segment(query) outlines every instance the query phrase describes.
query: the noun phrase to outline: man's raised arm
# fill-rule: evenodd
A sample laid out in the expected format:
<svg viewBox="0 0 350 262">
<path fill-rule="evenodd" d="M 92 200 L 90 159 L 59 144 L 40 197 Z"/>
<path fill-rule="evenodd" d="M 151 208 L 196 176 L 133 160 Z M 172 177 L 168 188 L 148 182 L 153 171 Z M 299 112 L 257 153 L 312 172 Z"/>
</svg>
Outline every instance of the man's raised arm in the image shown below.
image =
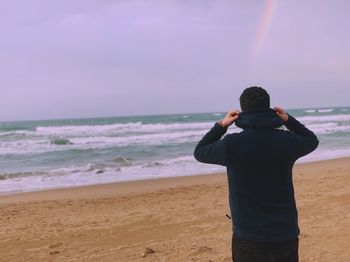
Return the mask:
<svg viewBox="0 0 350 262">
<path fill-rule="evenodd" d="M 277 115 L 284 121 L 284 124 L 289 130 L 294 132 L 297 136 L 298 142 L 297 140 L 298 146 L 298 157 L 301 157 L 306 155 L 310 153 L 316 149 L 319 143 L 319 141 L 316 135 L 293 117 L 286 113 L 282 108 L 276 107 L 273 109 L 275 110 Z"/>
<path fill-rule="evenodd" d="M 224 119 L 214 125 L 214 126 L 200 141 L 197 145 L 194 151 L 194 157 L 200 162 L 211 164 L 216 164 L 225 166 L 226 164 L 227 154 L 225 142 L 224 140 L 220 140 L 222 136 L 226 133 L 228 127 L 234 123 L 238 118 L 239 111 L 236 110 L 228 112 Z"/>
</svg>

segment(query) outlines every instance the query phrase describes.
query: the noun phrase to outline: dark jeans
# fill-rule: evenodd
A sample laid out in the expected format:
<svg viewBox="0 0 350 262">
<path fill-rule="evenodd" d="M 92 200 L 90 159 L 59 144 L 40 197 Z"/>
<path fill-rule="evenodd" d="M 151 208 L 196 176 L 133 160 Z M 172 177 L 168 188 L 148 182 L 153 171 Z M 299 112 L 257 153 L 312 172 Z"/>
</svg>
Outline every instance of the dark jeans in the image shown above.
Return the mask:
<svg viewBox="0 0 350 262">
<path fill-rule="evenodd" d="M 276 242 L 272 242 L 268 243 L 262 242 L 251 241 L 239 239 L 233 236 L 232 241 L 232 258 L 234 262 L 298 262 L 298 247 L 299 241 L 298 239 L 290 241 Z"/>
</svg>

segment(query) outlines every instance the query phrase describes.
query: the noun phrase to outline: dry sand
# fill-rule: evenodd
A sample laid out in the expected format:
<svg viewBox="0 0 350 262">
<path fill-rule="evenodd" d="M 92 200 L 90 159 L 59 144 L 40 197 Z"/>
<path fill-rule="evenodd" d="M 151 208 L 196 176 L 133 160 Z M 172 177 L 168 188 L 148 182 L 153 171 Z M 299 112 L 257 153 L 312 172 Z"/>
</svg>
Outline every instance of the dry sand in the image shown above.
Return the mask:
<svg viewBox="0 0 350 262">
<path fill-rule="evenodd" d="M 9 195 L 0 197 L 0 261 L 222 261 L 231 261 L 230 252 L 231 222 L 225 215 L 229 213 L 228 207 L 226 178 L 224 174 L 210 175 L 121 183 Z M 299 209 L 299 219 L 302 232 L 300 238 L 300 261 L 350 261 L 350 158 L 339 159 L 298 165 L 294 171 L 295 190 Z"/>
</svg>

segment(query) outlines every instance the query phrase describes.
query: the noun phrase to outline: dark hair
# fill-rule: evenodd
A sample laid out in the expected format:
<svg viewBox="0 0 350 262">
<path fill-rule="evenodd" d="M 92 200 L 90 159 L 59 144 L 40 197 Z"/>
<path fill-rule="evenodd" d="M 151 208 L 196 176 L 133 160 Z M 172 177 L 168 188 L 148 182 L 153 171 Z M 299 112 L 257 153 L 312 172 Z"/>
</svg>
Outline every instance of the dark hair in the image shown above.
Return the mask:
<svg viewBox="0 0 350 262">
<path fill-rule="evenodd" d="M 240 97 L 240 103 L 242 111 L 244 111 L 252 109 L 266 109 L 270 108 L 270 97 L 266 90 L 261 87 L 253 86 L 252 87 L 246 88 L 243 92 Z"/>
</svg>

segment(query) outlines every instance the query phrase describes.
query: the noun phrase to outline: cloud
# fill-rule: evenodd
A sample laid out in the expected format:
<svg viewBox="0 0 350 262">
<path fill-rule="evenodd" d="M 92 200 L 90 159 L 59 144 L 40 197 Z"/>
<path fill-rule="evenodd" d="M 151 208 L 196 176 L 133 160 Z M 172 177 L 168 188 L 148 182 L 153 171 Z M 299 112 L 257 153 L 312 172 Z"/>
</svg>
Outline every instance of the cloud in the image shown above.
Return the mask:
<svg viewBox="0 0 350 262">
<path fill-rule="evenodd" d="M 310 8 L 317 2 L 309 3 L 280 2 L 270 31 L 262 50 L 261 56 L 253 67 L 249 62 L 252 43 L 263 6 L 253 1 L 143 1 L 139 0 L 111 1 L 92 0 L 88 1 L 15 1 L 3 1 L 0 5 L 0 29 L 2 33 L 0 44 L 0 68 L 3 74 L 0 80 L 0 86 L 4 100 L 0 107 L 0 119 L 11 119 L 90 116 L 123 114 L 162 113 L 224 110 L 232 104 L 236 96 L 248 85 L 262 85 L 268 88 L 288 106 L 307 106 L 310 100 L 283 96 L 283 92 L 288 93 L 291 88 L 298 94 L 303 94 L 303 84 L 313 88 L 327 88 L 332 81 L 344 85 L 349 84 L 349 39 L 343 30 L 349 19 L 346 13 L 347 2 L 337 1 L 338 5 L 324 2 L 318 5 L 310 18 Z M 321 105 L 343 103 L 348 91 L 335 86 L 343 95 L 331 101 L 325 97 L 320 97 L 315 103 Z M 15 103 L 19 105 L 16 111 L 8 110 Z"/>
</svg>

